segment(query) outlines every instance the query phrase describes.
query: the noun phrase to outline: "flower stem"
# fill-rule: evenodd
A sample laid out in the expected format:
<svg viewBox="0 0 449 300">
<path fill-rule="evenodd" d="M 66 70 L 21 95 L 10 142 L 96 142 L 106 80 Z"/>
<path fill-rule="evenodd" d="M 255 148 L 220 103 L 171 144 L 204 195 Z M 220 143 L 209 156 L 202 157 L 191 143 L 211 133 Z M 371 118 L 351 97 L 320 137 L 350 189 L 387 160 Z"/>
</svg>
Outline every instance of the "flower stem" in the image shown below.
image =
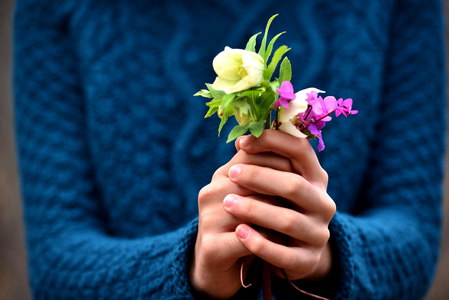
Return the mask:
<svg viewBox="0 0 449 300">
<path fill-rule="evenodd" d="M 269 112 L 266 117 L 265 122 L 265 129 L 271 129 L 271 113 Z"/>
<path fill-rule="evenodd" d="M 335 108 L 333 111 L 329 113 L 317 120 L 311 123 L 316 123 L 320 121 L 326 117 L 331 115 L 331 114 L 335 112 Z"/>
<path fill-rule="evenodd" d="M 304 119 L 303 117 L 303 121 L 300 123 L 299 130 L 301 131 L 307 129 L 308 125 L 306 126 L 307 121 L 306 123 L 307 118 L 309 115 L 312 109 L 312 106 L 309 105 L 307 111 L 306 109 L 307 114 L 306 112 Z"/>
</svg>

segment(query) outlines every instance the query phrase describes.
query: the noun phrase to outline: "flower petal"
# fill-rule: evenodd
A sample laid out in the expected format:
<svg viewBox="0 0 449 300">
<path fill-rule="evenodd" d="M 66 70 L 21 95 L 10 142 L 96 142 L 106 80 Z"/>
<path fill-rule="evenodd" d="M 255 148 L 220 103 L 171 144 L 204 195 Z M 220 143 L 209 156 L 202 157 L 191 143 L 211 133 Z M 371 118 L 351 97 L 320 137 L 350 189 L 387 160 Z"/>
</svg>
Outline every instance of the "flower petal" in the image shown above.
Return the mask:
<svg viewBox="0 0 449 300">
<path fill-rule="evenodd" d="M 232 90 L 233 88 L 239 81 L 231 81 L 223 79 L 219 77 L 216 77 L 216 78 L 213 84 L 212 83 L 212 88 L 216 90 L 221 90 L 228 94 L 229 94 L 233 92 Z"/>
<path fill-rule="evenodd" d="M 306 138 L 307 136 L 301 132 L 289 121 L 285 122 L 282 122 L 281 126 L 279 126 L 279 129 L 282 131 L 294 136 L 301 138 Z"/>
<path fill-rule="evenodd" d="M 263 80 L 264 64 L 264 59 L 258 54 L 250 51 L 239 49 L 233 49 L 229 47 L 225 47 L 225 50 L 219 53 L 213 60 L 213 67 L 218 76 L 213 85 L 214 88 L 225 91 L 227 93 L 238 92 L 250 88 L 259 84 Z M 234 84 L 230 85 L 232 81 Z"/>
<path fill-rule="evenodd" d="M 307 98 L 307 93 L 312 93 L 310 92 L 314 91 L 318 93 L 325 93 L 325 91 L 320 90 L 313 87 L 309 87 L 311 88 L 304 89 L 295 93 L 296 97 L 302 99 L 306 100 Z"/>
<path fill-rule="evenodd" d="M 326 113 L 330 113 L 336 109 L 337 107 L 337 101 L 335 97 L 331 96 L 328 96 L 324 98 L 324 100 L 326 107 Z"/>
<path fill-rule="evenodd" d="M 282 108 L 279 112 L 279 121 L 283 123 L 288 122 L 300 113 L 305 111 L 307 108 L 308 103 L 303 99 L 300 99 L 296 98 L 296 99 L 290 102 L 289 104 L 289 108 Z"/>
<path fill-rule="evenodd" d="M 232 58 L 232 54 L 225 50 L 219 53 L 213 60 L 213 68 L 216 74 L 220 77 L 226 80 L 240 80 L 240 77 L 238 73 L 238 70 L 241 65 L 241 59 L 236 60 Z"/>
</svg>

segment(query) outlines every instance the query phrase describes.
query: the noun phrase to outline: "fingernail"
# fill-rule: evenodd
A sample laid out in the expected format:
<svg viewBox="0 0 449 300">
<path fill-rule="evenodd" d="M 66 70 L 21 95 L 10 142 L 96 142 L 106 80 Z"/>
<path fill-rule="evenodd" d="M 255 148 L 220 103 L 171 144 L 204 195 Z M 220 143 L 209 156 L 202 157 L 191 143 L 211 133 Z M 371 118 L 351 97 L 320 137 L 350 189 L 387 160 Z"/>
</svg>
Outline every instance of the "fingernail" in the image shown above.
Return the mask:
<svg viewBox="0 0 449 300">
<path fill-rule="evenodd" d="M 241 170 L 241 167 L 239 165 L 235 165 L 231 167 L 229 171 L 229 176 L 230 178 L 234 178 L 238 176 Z"/>
<path fill-rule="evenodd" d="M 241 148 L 247 147 L 250 143 L 250 136 L 245 136 L 241 138 L 239 142 Z"/>
<path fill-rule="evenodd" d="M 237 199 L 236 198 L 234 195 L 227 195 L 224 199 L 224 203 L 225 207 L 230 208 L 235 205 Z"/>
<path fill-rule="evenodd" d="M 238 226 L 236 230 L 237 234 L 240 239 L 245 240 L 249 235 L 249 231 L 246 227 L 242 226 Z"/>
</svg>

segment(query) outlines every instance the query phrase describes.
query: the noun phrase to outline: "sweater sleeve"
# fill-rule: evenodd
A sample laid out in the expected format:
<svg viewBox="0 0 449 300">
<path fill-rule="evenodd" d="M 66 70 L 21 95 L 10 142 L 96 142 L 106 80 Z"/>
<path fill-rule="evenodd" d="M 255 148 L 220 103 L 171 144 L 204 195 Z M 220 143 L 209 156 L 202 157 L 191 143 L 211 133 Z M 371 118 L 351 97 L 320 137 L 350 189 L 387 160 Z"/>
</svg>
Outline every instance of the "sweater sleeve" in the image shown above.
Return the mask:
<svg viewBox="0 0 449 300">
<path fill-rule="evenodd" d="M 331 236 L 335 239 L 340 272 L 340 289 L 335 299 L 422 299 L 431 283 L 438 254 L 440 232 L 444 144 L 445 134 L 445 91 L 444 48 L 442 30 L 442 1 L 403 1 L 399 0 L 392 18 L 389 43 L 386 61 L 380 121 L 377 125 L 377 139 L 372 147 L 371 161 L 363 191 L 359 198 L 361 210 L 355 215 L 338 212 L 330 224 Z"/>
<path fill-rule="evenodd" d="M 99 192 L 95 182 L 94 170 L 89 157 L 83 102 L 83 92 L 76 63 L 77 59 L 67 31 L 67 17 L 71 8 L 63 2 L 23 0 L 17 2 L 15 14 L 15 34 L 14 81 L 16 129 L 27 232 L 28 254 L 30 265 L 30 279 L 35 299 L 187 299 L 192 298 L 186 274 L 188 254 L 196 236 L 197 220 L 178 230 L 155 236 L 130 239 L 120 238 L 107 234 L 105 215 L 99 200 Z"/>
</svg>

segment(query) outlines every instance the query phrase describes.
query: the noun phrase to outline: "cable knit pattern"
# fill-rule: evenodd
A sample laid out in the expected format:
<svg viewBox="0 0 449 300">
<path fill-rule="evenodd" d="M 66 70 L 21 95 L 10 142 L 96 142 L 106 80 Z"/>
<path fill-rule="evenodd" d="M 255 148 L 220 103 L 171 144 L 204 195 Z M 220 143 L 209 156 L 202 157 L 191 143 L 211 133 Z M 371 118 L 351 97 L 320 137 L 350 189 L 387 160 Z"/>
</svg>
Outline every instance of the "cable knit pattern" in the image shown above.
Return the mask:
<svg viewBox="0 0 449 300">
<path fill-rule="evenodd" d="M 437 258 L 441 218 L 440 201 L 442 194 L 442 159 L 444 151 L 445 103 L 441 1 L 402 0 L 342 1 L 310 0 L 283 2 L 272 0 L 231 1 L 207 0 L 128 1 L 90 0 L 37 1 L 17 0 L 15 19 L 15 99 L 17 135 L 29 254 L 31 282 L 35 299 L 192 299 L 186 271 L 197 230 L 197 193 L 209 181 L 214 171 L 234 155 L 233 145 L 224 142 L 231 125 L 226 126 L 222 138 L 217 138 L 217 118 L 202 119 L 207 110 L 203 100 L 191 95 L 215 78 L 211 65 L 213 57 L 225 47 L 242 48 L 251 35 L 264 29 L 265 22 L 273 13 L 279 13 L 272 26 L 272 34 L 287 30 L 279 40 L 292 48 L 288 55 L 293 67 L 293 84 L 298 88 L 315 86 L 339 97 L 352 97 L 359 114 L 347 120 L 336 119 L 323 131 L 327 150 L 317 155 L 331 178 L 328 191 L 339 208 L 329 227 L 335 247 L 340 285 L 335 299 L 418 299 L 423 297 L 430 284 Z M 296 290 L 275 288 L 277 299 L 298 298 Z"/>
</svg>

